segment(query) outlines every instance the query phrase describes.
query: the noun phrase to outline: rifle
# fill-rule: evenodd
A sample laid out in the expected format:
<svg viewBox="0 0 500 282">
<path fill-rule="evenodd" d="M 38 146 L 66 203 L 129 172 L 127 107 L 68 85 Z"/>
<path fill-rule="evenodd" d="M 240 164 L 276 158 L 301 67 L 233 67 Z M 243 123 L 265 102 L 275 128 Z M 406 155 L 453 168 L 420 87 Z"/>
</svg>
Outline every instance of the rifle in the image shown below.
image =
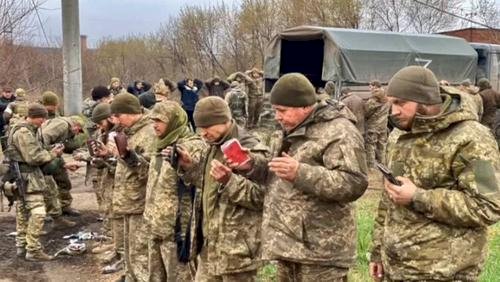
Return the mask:
<svg viewBox="0 0 500 282">
<path fill-rule="evenodd" d="M 9 164 L 9 170 L 6 176 L 4 177 L 2 186 L 1 188 L 2 192 L 7 198 L 9 202 L 9 212 L 13 205 L 16 198 L 20 200 L 25 207 L 26 183 L 27 183 L 23 177 L 20 171 L 19 164 L 17 161 L 8 160 L 3 162 Z M 3 205 L 3 199 L 1 199 L 2 203 Z"/>
<path fill-rule="evenodd" d="M 21 201 L 23 205 L 24 206 L 25 206 L 26 186 L 26 182 L 22 175 L 20 171 L 19 164 L 17 161 L 10 160 L 9 163 L 9 168 L 11 172 L 15 178 L 15 181 L 18 193 L 18 197 Z"/>
</svg>

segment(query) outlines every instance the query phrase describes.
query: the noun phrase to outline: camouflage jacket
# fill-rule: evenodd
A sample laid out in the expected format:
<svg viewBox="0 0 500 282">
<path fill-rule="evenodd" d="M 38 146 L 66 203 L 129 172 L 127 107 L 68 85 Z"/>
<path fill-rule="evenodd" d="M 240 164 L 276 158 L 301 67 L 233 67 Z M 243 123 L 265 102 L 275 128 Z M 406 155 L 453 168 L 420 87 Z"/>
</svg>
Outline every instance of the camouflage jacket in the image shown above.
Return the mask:
<svg viewBox="0 0 500 282">
<path fill-rule="evenodd" d="M 365 130 L 365 113 L 364 102 L 362 98 L 355 94 L 351 93 L 348 94 L 341 97 L 340 101 L 346 105 L 356 117 L 356 126 L 362 135 L 364 134 Z"/>
<path fill-rule="evenodd" d="M 115 184 L 113 192 L 113 213 L 117 215 L 138 214 L 142 214 L 145 206 L 146 185 L 148 180 L 148 174 L 149 162 L 155 152 L 154 139 L 155 133 L 150 119 L 144 114 L 133 126 L 124 130 L 128 138 L 128 148 L 134 151 L 138 157 L 138 162 L 133 166 L 129 166 L 126 161 L 120 158 L 118 160 L 115 173 Z"/>
<path fill-rule="evenodd" d="M 43 148 L 43 146 L 36 135 L 36 127 L 26 122 L 20 122 L 11 129 L 9 138 L 8 139 L 8 148 L 5 153 L 10 159 L 18 162 L 23 176 L 27 182 L 26 193 L 36 193 L 45 191 L 46 184 L 40 167 L 56 158 L 54 154 Z"/>
<path fill-rule="evenodd" d="M 409 132 L 394 129 L 389 138 L 387 156 L 388 165 L 396 176 L 407 176 L 418 188 L 410 206 L 397 206 L 389 200 L 387 193 L 383 192 L 375 225 L 372 261 L 382 261 L 385 273 L 391 280 L 477 281 L 487 253 L 487 226 L 500 220 L 500 193 L 498 188 L 500 177 L 500 158 L 496 143 L 490 131 L 476 120 L 474 114 L 464 108 L 463 101 L 459 95 L 443 94 L 445 100 L 442 113 L 434 117 L 416 117 Z"/>
<path fill-rule="evenodd" d="M 220 275 L 253 270 L 259 267 L 258 259 L 260 258 L 260 236 L 264 188 L 249 180 L 239 175 L 233 174 L 229 182 L 225 185 L 221 185 L 210 176 L 211 160 L 223 161 L 223 154 L 220 148 L 222 143 L 232 138 L 238 139 L 242 145 L 261 157 L 266 157 L 268 152 L 266 148 L 260 145 L 257 139 L 233 122 L 233 126 L 228 135 L 223 138 L 219 143 L 213 144 L 202 153 L 203 157 L 198 164 L 184 175 L 184 178 L 202 189 L 201 199 L 195 199 L 196 206 L 195 210 L 202 211 L 196 213 L 195 224 L 201 219 L 199 214 L 202 214 L 202 223 L 204 239 L 203 248 L 206 248 L 209 263 L 208 272 L 214 275 Z M 245 196 L 246 191 L 250 191 Z"/>
<path fill-rule="evenodd" d="M 483 114 L 483 104 L 481 96 L 477 93 L 472 93 L 469 91 L 463 91 L 455 87 L 447 86 L 440 86 L 441 93 L 455 94 L 461 96 L 463 104 L 463 109 L 471 112 L 476 115 L 476 120 L 481 121 Z"/>
<path fill-rule="evenodd" d="M 83 105 L 82 114 L 87 118 L 91 118 L 93 110 L 98 103 L 92 99 L 91 98 L 87 98 L 83 101 Z"/>
<path fill-rule="evenodd" d="M 365 127 L 366 131 L 376 131 L 383 130 L 387 128 L 388 118 L 390 110 L 390 104 L 386 100 L 385 95 L 382 89 L 376 89 L 370 98 L 366 101 L 365 106 Z"/>
<path fill-rule="evenodd" d="M 44 146 L 48 147 L 57 143 L 62 143 L 65 147 L 65 152 L 71 152 L 75 150 L 80 147 L 81 144 L 82 143 L 75 139 L 75 136 L 71 129 L 73 122 L 69 117 L 61 117 L 59 116 L 52 119 L 48 119 L 42 126 L 39 130 L 39 136 Z"/>
<path fill-rule="evenodd" d="M 231 113 L 233 117 L 247 117 L 248 115 L 248 98 L 247 94 L 238 87 L 235 87 L 230 90 L 226 95 L 225 99 L 228 104 L 229 108 L 231 109 Z"/>
<path fill-rule="evenodd" d="M 178 184 L 179 178 L 176 171 L 169 162 L 164 160 L 162 155 L 158 154 L 152 158 L 150 163 L 148 180 L 146 190 L 144 217 L 154 237 L 168 240 L 174 242 L 174 229 L 179 205 Z M 201 152 L 206 146 L 199 136 L 195 136 L 197 135 L 183 139 L 179 139 L 176 143 L 189 151 L 195 161 L 199 160 L 201 156 Z M 183 228 L 185 227 L 191 212 L 191 200 L 188 192 L 183 195 L 182 204 L 181 219 Z"/>
<path fill-rule="evenodd" d="M 268 171 L 267 162 L 254 159 L 254 168 L 248 176 L 259 181 L 265 181 L 268 189 L 264 204 L 263 229 L 263 260 L 286 260 L 305 264 L 330 265 L 342 268 L 349 268 L 354 264 L 356 253 L 356 228 L 353 202 L 363 194 L 367 187 L 367 170 L 362 136 L 354 125 L 355 118 L 345 105 L 332 100 L 319 102 L 314 111 L 305 121 L 286 136 L 280 132 L 273 137 L 271 148 L 274 157 L 285 151 L 300 163 L 294 183 L 282 180 Z"/>
<path fill-rule="evenodd" d="M 500 108 L 500 94 L 490 88 L 491 89 L 485 89 L 478 93 L 482 97 L 483 105 L 483 115 L 481 121 L 482 124 L 485 125 L 491 129 L 495 128 L 494 127 L 496 111 L 497 108 Z"/>
</svg>

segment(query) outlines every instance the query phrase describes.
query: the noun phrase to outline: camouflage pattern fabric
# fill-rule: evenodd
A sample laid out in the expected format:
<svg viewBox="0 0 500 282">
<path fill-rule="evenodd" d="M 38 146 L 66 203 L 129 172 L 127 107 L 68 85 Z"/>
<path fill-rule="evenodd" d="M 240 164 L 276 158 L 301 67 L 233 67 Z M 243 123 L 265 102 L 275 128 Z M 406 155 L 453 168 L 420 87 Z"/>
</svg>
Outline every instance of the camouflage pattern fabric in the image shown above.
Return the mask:
<svg viewBox="0 0 500 282">
<path fill-rule="evenodd" d="M 82 113 L 85 117 L 89 119 L 91 118 L 93 109 L 97 106 L 98 102 L 95 101 L 91 98 L 86 98 L 83 102 L 82 109 Z"/>
<path fill-rule="evenodd" d="M 42 250 L 42 246 L 39 239 L 44 225 L 44 220 L 46 215 L 45 206 L 43 199 L 43 195 L 39 193 L 35 193 L 31 194 L 27 194 L 25 198 L 25 206 L 20 201 L 16 201 L 16 247 L 25 247 L 28 252 L 36 252 Z"/>
<path fill-rule="evenodd" d="M 349 93 L 341 97 L 340 101 L 346 105 L 356 117 L 356 126 L 362 135 L 364 135 L 365 131 L 365 113 L 364 102 L 362 98 L 357 95 L 352 93 Z"/>
<path fill-rule="evenodd" d="M 390 104 L 388 103 L 383 89 L 376 89 L 372 92 L 372 96 L 365 102 L 365 116 L 366 118 L 365 123 L 366 137 L 367 164 L 369 168 L 373 168 L 375 165 L 375 161 L 383 163 L 383 159 L 382 156 L 385 155 L 385 150 L 387 139 L 388 129 L 387 127 L 390 108 Z M 379 158 L 375 157 L 379 156 Z"/>
<path fill-rule="evenodd" d="M 495 121 L 496 109 L 500 107 L 500 93 L 490 88 L 489 89 L 485 89 L 479 92 L 483 102 L 483 115 L 481 121 L 482 124 L 493 130 Z"/>
<path fill-rule="evenodd" d="M 477 122 L 475 114 L 467 110 L 460 95 L 452 94 L 443 94 L 443 108 L 442 113 L 434 117 L 419 118 L 417 115 L 409 132 L 394 129 L 389 138 L 387 156 L 388 165 L 396 176 L 408 177 L 418 188 L 410 206 L 399 206 L 392 203 L 385 190 L 380 201 L 373 237 L 372 261 L 382 262 L 387 280 L 452 281 L 477 281 L 485 260 L 487 251 L 487 226 L 496 223 L 500 218 L 500 192 L 498 187 L 500 178 L 500 158 L 496 143 L 489 129 Z"/>
<path fill-rule="evenodd" d="M 234 87 L 227 93 L 225 99 L 231 111 L 231 114 L 233 118 L 239 126 L 243 127 L 247 126 L 246 125 L 248 114 L 249 102 L 247 94 L 238 87 Z"/>
<path fill-rule="evenodd" d="M 267 166 L 268 160 L 254 158 L 254 167 L 248 177 L 267 184 L 267 193 L 264 202 L 262 259 L 268 260 L 291 261 L 302 264 L 330 266 L 347 269 L 354 265 L 356 248 L 356 232 L 353 202 L 363 194 L 367 187 L 367 171 L 362 137 L 354 125 L 355 117 L 343 104 L 328 99 L 316 105 L 314 111 L 302 124 L 286 135 L 280 132 L 273 136 L 271 147 L 273 157 L 286 152 L 300 163 L 294 184 L 283 180 L 270 173 Z"/>
<path fill-rule="evenodd" d="M 177 258 L 177 246 L 174 242 L 166 240 L 153 236 L 148 243 L 149 271 L 149 276 L 148 281 L 153 282 L 161 282 L 192 281 L 189 266 L 190 265 L 178 263 Z"/>
<path fill-rule="evenodd" d="M 477 92 L 467 91 L 463 91 L 455 87 L 447 86 L 440 86 L 441 93 L 445 93 L 459 95 L 462 97 L 464 110 L 470 111 L 471 113 L 475 114 L 477 120 L 480 121 L 482 117 L 483 113 L 483 104 L 481 96 Z"/>
<path fill-rule="evenodd" d="M 259 129 L 263 128 L 275 131 L 278 127 L 277 123 L 275 119 L 275 112 L 270 102 L 270 93 L 267 93 L 263 95 L 263 103 L 262 110 L 260 113 L 258 120 L 257 126 Z"/>
<path fill-rule="evenodd" d="M 149 231 L 142 214 L 130 214 L 128 215 L 124 215 L 124 227 L 125 249 L 124 247 L 125 263 L 126 281 L 134 281 L 143 282 L 148 281 L 149 276 L 148 263 L 148 247 Z"/>
<path fill-rule="evenodd" d="M 59 191 L 57 185 L 55 181 L 51 175 L 46 175 L 44 176 L 47 187 L 46 191 L 44 193 L 44 200 L 47 214 L 52 217 L 54 218 L 62 215 L 62 211 L 60 202 L 59 197 Z"/>
<path fill-rule="evenodd" d="M 249 134 L 242 128 L 235 125 L 233 120 L 233 125 L 226 136 L 216 144 L 213 144 L 202 153 L 203 158 L 191 170 L 186 172 L 183 176 L 187 182 L 191 183 L 198 187 L 202 188 L 201 201 L 196 196 L 195 201 L 195 211 L 201 210 L 203 215 L 202 226 L 204 238 L 204 244 L 202 249 L 206 249 L 207 260 L 205 266 L 208 275 L 218 276 L 249 271 L 257 269 L 259 265 L 260 247 L 260 231 L 262 211 L 262 200 L 258 204 L 258 201 L 251 207 L 248 197 L 240 197 L 235 193 L 225 192 L 236 189 L 236 184 L 241 191 L 247 191 L 252 194 L 258 194 L 261 200 L 265 191 L 260 186 L 247 179 L 233 174 L 230 181 L 224 186 L 215 181 L 210 175 L 211 161 L 215 159 L 223 162 L 223 154 L 220 147 L 223 142 L 232 138 L 238 139 L 242 145 L 260 156 L 267 156 L 267 148 L 260 145 L 257 139 Z M 196 226 L 201 219 L 196 212 L 196 216 L 192 225 Z M 197 238 L 193 238 L 191 242 L 196 242 Z M 193 231 L 192 237 L 197 234 Z M 231 190 L 227 188 L 233 186 Z"/>
<path fill-rule="evenodd" d="M 248 113 L 248 127 L 250 128 L 254 128 L 258 123 L 259 117 L 263 109 L 263 99 L 262 95 L 258 96 L 249 96 Z"/>
<path fill-rule="evenodd" d="M 197 282 L 252 282 L 256 281 L 257 274 L 257 270 L 253 270 L 227 274 L 219 275 L 214 275 L 209 271 L 210 265 L 206 251 L 202 251 L 198 258 L 198 266 L 195 277 L 194 281 Z"/>
<path fill-rule="evenodd" d="M 348 269 L 343 268 L 339 268 L 331 266 L 311 265 L 307 265 L 284 261 L 279 261 L 276 265 L 276 273 L 277 281 L 282 282 L 295 282 L 318 281 L 345 282 L 347 282 L 347 275 Z"/>
</svg>

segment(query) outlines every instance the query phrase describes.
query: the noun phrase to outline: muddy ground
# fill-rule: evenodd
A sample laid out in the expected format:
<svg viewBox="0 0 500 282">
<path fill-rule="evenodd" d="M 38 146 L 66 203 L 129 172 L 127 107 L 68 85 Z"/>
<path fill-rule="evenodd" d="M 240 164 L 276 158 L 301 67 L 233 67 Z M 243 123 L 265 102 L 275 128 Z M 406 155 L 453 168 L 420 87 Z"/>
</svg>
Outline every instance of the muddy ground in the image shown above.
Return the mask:
<svg viewBox="0 0 500 282">
<path fill-rule="evenodd" d="M 15 214 L 14 208 L 9 212 L 0 213 L 0 282 L 15 281 L 26 281 L 33 282 L 44 281 L 67 282 L 68 280 L 75 281 L 115 281 L 119 276 L 119 274 L 101 274 L 101 266 L 96 255 L 90 253 L 91 246 L 100 243 L 93 241 L 85 241 L 87 244 L 87 252 L 78 256 L 69 256 L 67 255 L 59 256 L 57 260 L 42 263 L 25 261 L 23 258 L 16 258 L 15 238 L 6 235 L 15 231 Z M 42 243 L 46 252 L 50 254 L 54 254 L 59 250 L 66 246 L 69 242 L 61 237 L 80 231 L 88 231 L 99 232 L 102 224 L 98 220 L 99 217 L 95 195 L 90 185 L 85 185 L 84 180 L 85 168 L 81 168 L 77 171 L 70 174 L 73 185 L 72 196 L 73 194 L 73 207 L 81 211 L 82 215 L 79 217 L 68 217 L 68 219 L 77 222 L 77 226 L 68 230 L 54 231 L 42 237 Z M 7 203 L 4 198 L 4 208 L 7 209 Z"/>
</svg>

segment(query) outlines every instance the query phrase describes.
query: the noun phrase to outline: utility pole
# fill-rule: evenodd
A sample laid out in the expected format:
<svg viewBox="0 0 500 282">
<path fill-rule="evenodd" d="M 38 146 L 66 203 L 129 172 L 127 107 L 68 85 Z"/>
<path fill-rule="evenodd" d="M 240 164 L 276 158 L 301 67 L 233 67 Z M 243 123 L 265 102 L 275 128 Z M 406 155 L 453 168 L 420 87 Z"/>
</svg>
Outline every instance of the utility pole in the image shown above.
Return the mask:
<svg viewBox="0 0 500 282">
<path fill-rule="evenodd" d="M 62 12 L 63 38 L 63 89 L 64 111 L 64 115 L 73 115 L 81 113 L 82 107 L 82 76 L 81 53 L 79 19 L 79 0 L 61 0 Z"/>
</svg>

